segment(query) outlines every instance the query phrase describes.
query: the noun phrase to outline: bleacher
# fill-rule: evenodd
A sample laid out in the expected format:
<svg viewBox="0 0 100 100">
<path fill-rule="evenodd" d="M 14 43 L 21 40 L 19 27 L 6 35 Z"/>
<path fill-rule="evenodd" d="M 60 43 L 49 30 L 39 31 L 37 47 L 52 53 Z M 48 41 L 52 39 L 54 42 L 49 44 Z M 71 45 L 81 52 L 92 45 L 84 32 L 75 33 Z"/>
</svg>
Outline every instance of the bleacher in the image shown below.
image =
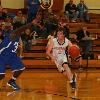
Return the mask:
<svg viewBox="0 0 100 100">
<path fill-rule="evenodd" d="M 27 68 L 56 68 L 55 64 L 50 60 L 46 58 L 46 52 L 45 54 L 47 41 L 46 39 L 36 39 L 38 40 L 33 40 L 33 43 L 35 42 L 35 45 L 34 43 L 31 50 L 29 52 L 25 52 L 24 55 L 23 61 L 25 64 Z M 89 59 L 88 66 L 89 67 L 95 67 L 100 68 L 100 60 L 98 60 L 98 58 L 100 55 L 100 37 L 99 39 L 100 35 L 100 31 L 99 27 L 100 28 L 99 24 L 95 23 L 96 24 L 92 23 L 94 24 L 90 23 L 89 24 L 85 23 L 87 24 L 81 23 L 69 23 L 70 28 L 70 32 L 75 32 L 79 26 L 83 24 L 88 27 L 88 31 L 93 35 L 94 33 L 94 37 L 96 36 L 99 38 L 95 40 L 93 40 L 92 52 L 93 50 L 94 55 L 94 59 L 90 60 Z M 83 60 L 82 63 L 84 67 L 87 67 L 87 60 Z"/>
<path fill-rule="evenodd" d="M 27 68 L 56 68 L 55 64 L 49 59 L 48 60 L 45 52 L 46 50 L 47 39 L 35 39 L 37 40 L 33 40 L 33 44 L 32 49 L 27 52 L 24 52 L 23 54 L 24 58 L 22 59 Z M 80 27 L 81 26 L 85 26 L 87 27 L 89 32 L 90 32 L 91 36 L 96 37 L 98 38 L 94 40 L 93 41 L 92 51 L 94 54 L 94 58 L 93 60 L 89 60 L 89 66 L 87 67 L 98 67 L 99 69 L 100 65 L 100 60 L 97 59 L 100 58 L 99 55 L 100 57 L 100 14 L 95 14 L 91 13 L 90 15 L 91 21 L 90 19 L 90 23 L 81 22 L 73 23 L 68 23 L 69 29 L 70 29 L 70 33 L 76 32 Z M 87 60 L 83 60 L 82 65 L 83 63 L 84 68 L 87 64 Z M 14 9 L 14 12 L 17 12 L 17 10 L 15 11 Z M 24 10 L 23 12 L 25 13 Z M 10 12 L 12 12 L 11 10 Z"/>
<path fill-rule="evenodd" d="M 36 45 L 33 45 L 32 50 L 29 51 L 24 53 L 23 55 L 24 55 L 23 61 L 27 68 L 56 68 L 55 64 L 49 59 L 47 59 L 47 57 L 46 52 L 45 54 L 46 49 L 44 45 L 40 46 L 39 47 L 36 43 Z M 94 61 L 93 59 L 91 60 L 89 60 L 89 64 L 88 67 L 98 67 L 99 69 L 100 65 L 100 60 L 97 60 L 96 57 L 95 57 Z M 83 60 L 82 63 L 84 67 L 87 67 L 87 60 Z M 99 54 L 95 53 L 97 54 L 94 55 L 97 56 L 100 54 L 100 47 L 99 49 L 99 53 L 98 51 Z M 46 44 L 46 42 L 43 43 Z M 75 66 L 76 68 L 78 67 L 76 66 Z"/>
<path fill-rule="evenodd" d="M 36 39 L 38 40 L 33 40 L 33 45 L 31 50 L 27 52 L 24 52 L 23 55 L 24 56 L 23 61 L 27 68 L 56 68 L 55 64 L 49 59 L 47 59 L 46 52 L 45 54 L 47 41 L 46 39 Z M 91 13 L 91 18 L 92 18 L 90 22 L 91 23 L 79 23 L 81 22 L 75 23 L 69 23 L 69 28 L 71 33 L 74 32 L 76 32 L 79 28 L 79 27 L 83 25 L 87 27 L 88 29 L 88 30 L 93 37 L 97 37 L 97 39 L 93 40 L 92 52 L 94 53 L 94 59 L 90 60 L 89 58 L 88 63 L 88 67 L 100 68 L 100 59 L 98 59 L 100 55 L 100 23 L 96 21 L 99 20 L 100 20 L 100 16 L 99 14 L 99 18 L 97 14 L 96 15 L 94 14 L 92 15 Z M 87 59 L 85 59 L 82 61 L 83 67 L 87 67 Z M 73 67 L 77 68 L 78 66 L 75 67 L 74 65 Z"/>
</svg>

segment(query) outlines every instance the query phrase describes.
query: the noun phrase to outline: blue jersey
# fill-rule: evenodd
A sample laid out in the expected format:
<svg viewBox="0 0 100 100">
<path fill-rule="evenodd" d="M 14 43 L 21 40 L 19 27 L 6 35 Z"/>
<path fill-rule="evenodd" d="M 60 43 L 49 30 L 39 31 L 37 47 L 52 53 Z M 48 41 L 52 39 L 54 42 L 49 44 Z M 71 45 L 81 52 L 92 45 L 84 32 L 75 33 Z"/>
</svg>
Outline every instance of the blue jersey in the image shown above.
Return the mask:
<svg viewBox="0 0 100 100">
<path fill-rule="evenodd" d="M 9 65 L 12 70 L 12 71 L 16 71 L 25 69 L 24 65 L 21 60 L 20 57 L 18 57 L 16 53 L 18 48 L 19 42 L 19 37 L 15 37 L 17 38 L 12 41 L 10 41 L 9 35 L 7 38 L 6 36 L 2 42 L 1 41 L 0 48 L 0 74 L 5 74 L 6 65 Z"/>
<path fill-rule="evenodd" d="M 6 65 L 9 65 L 14 73 L 15 70 L 16 71 L 25 69 L 24 65 L 20 57 L 18 57 L 16 53 L 18 48 L 20 38 L 21 32 L 24 32 L 22 31 L 33 24 L 31 23 L 28 24 L 23 26 L 19 28 L 8 34 L 8 36 L 6 36 L 0 44 L 0 74 L 5 74 Z"/>
<path fill-rule="evenodd" d="M 19 37 L 16 37 L 16 39 L 12 41 L 10 41 L 10 36 L 6 37 L 4 39 L 0 44 L 0 57 L 1 55 L 9 57 L 10 56 L 16 55 L 16 52 L 18 48 L 19 42 Z"/>
</svg>

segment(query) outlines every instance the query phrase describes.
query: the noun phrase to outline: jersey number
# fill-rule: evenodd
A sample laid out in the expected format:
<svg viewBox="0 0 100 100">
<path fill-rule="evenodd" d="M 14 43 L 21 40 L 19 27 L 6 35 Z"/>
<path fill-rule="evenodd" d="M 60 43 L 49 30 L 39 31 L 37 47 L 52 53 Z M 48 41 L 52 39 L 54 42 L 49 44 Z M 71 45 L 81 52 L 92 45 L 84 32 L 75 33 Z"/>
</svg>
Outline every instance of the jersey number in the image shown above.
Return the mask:
<svg viewBox="0 0 100 100">
<path fill-rule="evenodd" d="M 20 43 L 16 42 L 14 44 L 15 47 L 13 51 L 12 49 L 12 52 L 16 52 L 18 48 L 18 44 Z"/>
</svg>

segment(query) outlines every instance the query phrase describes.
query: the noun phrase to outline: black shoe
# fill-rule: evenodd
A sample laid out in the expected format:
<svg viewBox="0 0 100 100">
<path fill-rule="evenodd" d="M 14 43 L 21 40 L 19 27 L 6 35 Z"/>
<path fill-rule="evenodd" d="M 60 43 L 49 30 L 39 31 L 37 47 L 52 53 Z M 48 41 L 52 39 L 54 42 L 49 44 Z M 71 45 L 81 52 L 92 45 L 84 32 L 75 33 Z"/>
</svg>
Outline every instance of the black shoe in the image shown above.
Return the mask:
<svg viewBox="0 0 100 100">
<path fill-rule="evenodd" d="M 72 77 L 73 82 L 76 82 L 76 76 L 77 75 L 73 74 L 73 79 Z"/>
<path fill-rule="evenodd" d="M 76 82 L 71 82 L 70 85 L 72 89 L 72 90 L 76 89 Z"/>
<path fill-rule="evenodd" d="M 16 83 L 15 81 L 8 81 L 7 85 L 11 87 L 15 90 L 20 90 L 20 88 Z"/>
<path fill-rule="evenodd" d="M 76 89 L 76 75 L 74 73 L 73 77 L 72 81 L 73 80 L 70 84 L 72 89 Z"/>
</svg>

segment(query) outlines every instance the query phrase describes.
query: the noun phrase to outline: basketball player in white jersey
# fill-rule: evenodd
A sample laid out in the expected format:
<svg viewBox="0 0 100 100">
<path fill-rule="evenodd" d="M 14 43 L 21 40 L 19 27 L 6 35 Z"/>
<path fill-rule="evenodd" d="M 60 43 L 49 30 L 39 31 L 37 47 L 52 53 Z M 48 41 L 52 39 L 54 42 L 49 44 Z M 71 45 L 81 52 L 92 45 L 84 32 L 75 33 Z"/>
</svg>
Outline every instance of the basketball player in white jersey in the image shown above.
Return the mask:
<svg viewBox="0 0 100 100">
<path fill-rule="evenodd" d="M 57 37 L 51 40 L 49 45 L 48 46 L 46 53 L 47 53 L 47 54 L 51 59 L 52 60 L 54 61 L 58 69 L 58 71 L 62 72 L 64 76 L 68 77 L 68 78 L 70 82 L 70 84 L 73 90 L 74 89 L 76 88 L 76 79 L 74 73 L 73 75 L 68 65 L 68 62 L 66 53 L 66 49 L 67 47 L 72 45 L 72 43 L 66 38 L 65 37 L 63 31 L 62 27 L 61 29 L 60 27 L 57 31 Z"/>
</svg>

